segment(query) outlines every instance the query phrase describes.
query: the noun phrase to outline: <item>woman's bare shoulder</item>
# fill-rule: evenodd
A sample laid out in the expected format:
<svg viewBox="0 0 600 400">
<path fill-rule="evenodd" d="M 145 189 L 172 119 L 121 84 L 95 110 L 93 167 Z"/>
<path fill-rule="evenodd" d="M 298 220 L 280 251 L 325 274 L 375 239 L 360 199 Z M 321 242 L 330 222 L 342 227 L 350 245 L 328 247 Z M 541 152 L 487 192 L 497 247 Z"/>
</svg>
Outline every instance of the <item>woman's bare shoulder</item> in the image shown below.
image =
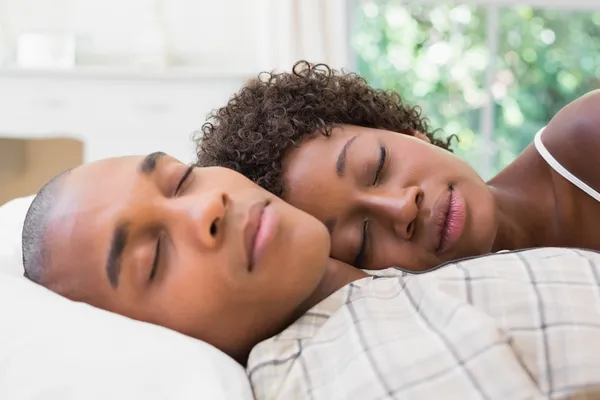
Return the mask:
<svg viewBox="0 0 600 400">
<path fill-rule="evenodd" d="M 547 149 L 559 163 L 577 177 L 598 191 L 600 191 L 600 90 L 595 90 L 581 97 L 570 103 L 558 112 L 545 129 L 542 135 L 542 142 Z"/>
</svg>

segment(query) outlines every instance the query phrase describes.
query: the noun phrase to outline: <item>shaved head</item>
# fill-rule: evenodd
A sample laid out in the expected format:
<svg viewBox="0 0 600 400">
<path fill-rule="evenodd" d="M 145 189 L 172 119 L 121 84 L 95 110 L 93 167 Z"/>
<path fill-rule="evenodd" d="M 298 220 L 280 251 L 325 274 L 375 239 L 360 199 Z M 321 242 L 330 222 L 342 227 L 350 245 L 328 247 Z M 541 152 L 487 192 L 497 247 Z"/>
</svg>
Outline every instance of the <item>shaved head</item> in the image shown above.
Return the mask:
<svg viewBox="0 0 600 400">
<path fill-rule="evenodd" d="M 143 156 L 131 156 L 106 159 L 82 165 L 56 177 L 42 188 L 30 206 L 23 228 L 23 261 L 27 278 L 73 301 L 81 302 L 134 319 L 160 325 L 207 342 L 239 360 L 244 360 L 253 345 L 282 330 L 319 288 L 328 268 L 329 238 L 326 228 L 313 217 L 294 208 L 233 170 L 222 168 L 200 168 L 185 164 L 163 153 L 158 152 Z M 289 253 L 291 248 L 303 248 L 301 254 Z"/>
<path fill-rule="evenodd" d="M 50 254 L 46 235 L 51 217 L 50 217 L 58 197 L 65 178 L 72 170 L 67 170 L 58 175 L 45 184 L 35 197 L 28 210 L 24 223 L 22 234 L 22 257 L 24 269 L 24 276 L 34 282 L 46 286 L 47 282 L 46 277 Z"/>
</svg>

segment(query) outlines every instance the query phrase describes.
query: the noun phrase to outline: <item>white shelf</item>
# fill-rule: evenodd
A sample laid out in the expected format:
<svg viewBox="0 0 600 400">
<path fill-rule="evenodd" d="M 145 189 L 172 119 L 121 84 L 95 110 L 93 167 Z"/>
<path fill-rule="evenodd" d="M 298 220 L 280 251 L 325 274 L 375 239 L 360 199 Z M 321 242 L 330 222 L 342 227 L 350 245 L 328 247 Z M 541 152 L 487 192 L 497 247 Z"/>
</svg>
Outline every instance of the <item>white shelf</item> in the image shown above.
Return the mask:
<svg viewBox="0 0 600 400">
<path fill-rule="evenodd" d="M 8 67 L 0 67 L 0 78 L 34 78 L 51 79 L 55 78 L 72 79 L 148 80 L 199 80 L 242 79 L 244 80 L 257 75 L 260 71 L 211 70 L 207 69 L 177 67 L 161 69 L 142 68 L 90 67 L 76 67 L 72 69 L 39 69 Z"/>
<path fill-rule="evenodd" d="M 200 129 L 210 111 L 224 105 L 233 93 L 237 92 L 251 74 L 232 71 L 210 71 L 193 69 L 156 70 L 77 68 L 72 70 L 32 70 L 10 69 L 0 70 L 0 107 L 2 114 L 0 121 L 0 137 L 22 139 L 54 138 L 58 137 L 79 139 L 83 144 L 85 162 L 111 157 L 132 154 L 145 154 L 159 150 L 164 151 L 185 162 L 192 162 L 195 151 L 192 134 Z"/>
</svg>

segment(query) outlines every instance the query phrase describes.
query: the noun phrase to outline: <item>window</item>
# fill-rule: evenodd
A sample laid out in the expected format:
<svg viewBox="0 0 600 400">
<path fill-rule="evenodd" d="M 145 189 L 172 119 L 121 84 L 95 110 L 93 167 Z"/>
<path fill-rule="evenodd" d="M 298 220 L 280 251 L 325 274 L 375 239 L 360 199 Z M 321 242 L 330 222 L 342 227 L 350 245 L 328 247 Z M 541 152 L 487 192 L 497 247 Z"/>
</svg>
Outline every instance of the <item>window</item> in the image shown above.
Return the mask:
<svg viewBox="0 0 600 400">
<path fill-rule="evenodd" d="M 512 5 L 502 6 L 485 4 L 481 1 L 447 2 L 443 1 L 355 0 L 351 15 L 351 42 L 357 69 L 374 86 L 397 91 L 410 103 L 420 105 L 432 128 L 440 128 L 443 135 L 457 134 L 460 140 L 455 146 L 456 153 L 473 165 L 484 178 L 488 179 L 513 160 L 532 140 L 536 132 L 545 125 L 559 109 L 582 94 L 600 87 L 600 3 L 593 9 L 575 8 L 576 0 L 559 0 L 562 4 L 550 6 Z"/>
</svg>

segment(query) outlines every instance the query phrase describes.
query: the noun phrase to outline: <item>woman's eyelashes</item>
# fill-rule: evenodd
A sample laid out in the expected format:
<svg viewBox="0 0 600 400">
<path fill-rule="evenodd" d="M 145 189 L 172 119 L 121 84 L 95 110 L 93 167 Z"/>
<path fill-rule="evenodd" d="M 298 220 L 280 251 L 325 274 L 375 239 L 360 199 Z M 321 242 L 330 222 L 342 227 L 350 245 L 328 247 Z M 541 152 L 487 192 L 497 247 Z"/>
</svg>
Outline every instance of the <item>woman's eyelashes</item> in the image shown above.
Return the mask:
<svg viewBox="0 0 600 400">
<path fill-rule="evenodd" d="M 376 170 L 374 176 L 373 185 L 377 185 L 380 181 L 382 172 L 386 162 L 387 156 L 387 151 L 385 147 L 384 146 L 380 146 L 379 150 L 379 159 Z"/>
<path fill-rule="evenodd" d="M 367 250 L 369 238 L 369 221 L 365 220 L 362 227 L 361 242 L 359 250 L 355 258 L 354 266 L 358 268 L 363 268 L 367 260 Z M 387 155 L 387 150 L 382 144 L 379 148 L 379 156 L 373 179 L 373 186 L 375 186 L 380 182 L 382 175 L 383 170 L 386 164 L 388 153 Z"/>
</svg>

